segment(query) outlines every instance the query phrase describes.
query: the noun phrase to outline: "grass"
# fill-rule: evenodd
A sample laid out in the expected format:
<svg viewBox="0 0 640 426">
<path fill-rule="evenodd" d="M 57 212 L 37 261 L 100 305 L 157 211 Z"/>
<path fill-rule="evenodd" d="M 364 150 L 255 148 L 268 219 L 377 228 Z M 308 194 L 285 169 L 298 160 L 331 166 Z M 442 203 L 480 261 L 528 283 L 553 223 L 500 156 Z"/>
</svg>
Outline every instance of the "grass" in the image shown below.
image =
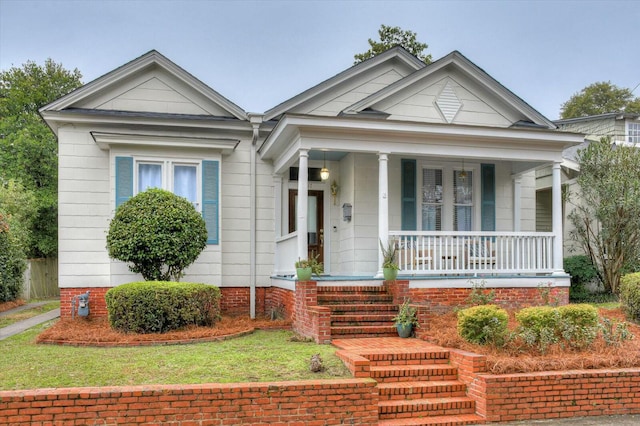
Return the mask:
<svg viewBox="0 0 640 426">
<path fill-rule="evenodd" d="M 39 345 L 34 343 L 36 336 L 50 323 L 39 326 L 0 342 L 3 364 L 11 366 L 0 371 L 0 390 L 13 390 L 52 387 L 103 386 L 158 384 L 181 384 L 280 381 L 337 378 L 348 378 L 352 376 L 334 353 L 335 347 L 306 342 L 293 342 L 289 340 L 292 335 L 291 331 L 257 331 L 249 336 L 218 342 L 184 345 L 120 348 L 103 348 Z M 327 370 L 321 373 L 312 373 L 309 369 L 309 359 L 319 352 Z"/>
<path fill-rule="evenodd" d="M 5 327 L 20 321 L 28 319 L 49 311 L 56 309 L 60 307 L 60 301 L 51 301 L 45 304 L 34 308 L 28 309 L 15 313 L 2 317 L 0 317 L 0 328 Z"/>
</svg>

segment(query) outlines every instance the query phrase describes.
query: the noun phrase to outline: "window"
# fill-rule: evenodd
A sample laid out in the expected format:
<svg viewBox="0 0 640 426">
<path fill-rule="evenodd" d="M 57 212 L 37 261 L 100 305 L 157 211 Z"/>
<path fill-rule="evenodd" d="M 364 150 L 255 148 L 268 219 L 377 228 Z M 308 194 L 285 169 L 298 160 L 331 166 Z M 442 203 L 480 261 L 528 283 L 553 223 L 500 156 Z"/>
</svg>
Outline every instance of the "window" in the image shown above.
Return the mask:
<svg viewBox="0 0 640 426">
<path fill-rule="evenodd" d="M 422 230 L 437 231 L 443 230 L 442 229 L 443 186 L 442 175 L 442 170 L 438 169 L 431 169 L 423 168 L 422 199 Z"/>
<path fill-rule="evenodd" d="M 453 186 L 454 206 L 454 222 L 453 231 L 471 231 L 473 222 L 473 171 L 459 171 L 457 170 L 453 172 L 454 182 Z"/>
<path fill-rule="evenodd" d="M 188 199 L 194 206 L 196 210 L 201 211 L 199 195 L 202 191 L 198 176 L 199 164 L 179 161 L 157 161 L 137 160 L 136 165 L 137 171 L 136 175 L 137 183 L 135 186 L 137 194 L 149 188 L 157 188 L 169 190 L 175 194 Z"/>
<path fill-rule="evenodd" d="M 629 143 L 636 144 L 640 144 L 640 123 L 633 122 L 629 121 L 627 121 L 627 140 Z"/>
<path fill-rule="evenodd" d="M 447 165 L 437 168 L 429 166 L 422 168 L 422 175 L 421 200 L 418 213 L 419 220 L 418 229 L 429 231 L 473 231 L 479 222 L 479 211 L 474 193 L 480 190 L 474 179 L 474 167 L 464 170 Z"/>
<path fill-rule="evenodd" d="M 207 244 L 219 244 L 219 188 L 220 172 L 218 160 L 204 160 L 200 161 L 173 159 L 136 158 L 129 156 L 115 156 L 115 208 L 120 205 L 136 194 L 150 188 L 161 188 L 172 192 L 187 199 L 193 204 L 197 211 L 201 212 L 206 224 L 208 235 Z"/>
</svg>

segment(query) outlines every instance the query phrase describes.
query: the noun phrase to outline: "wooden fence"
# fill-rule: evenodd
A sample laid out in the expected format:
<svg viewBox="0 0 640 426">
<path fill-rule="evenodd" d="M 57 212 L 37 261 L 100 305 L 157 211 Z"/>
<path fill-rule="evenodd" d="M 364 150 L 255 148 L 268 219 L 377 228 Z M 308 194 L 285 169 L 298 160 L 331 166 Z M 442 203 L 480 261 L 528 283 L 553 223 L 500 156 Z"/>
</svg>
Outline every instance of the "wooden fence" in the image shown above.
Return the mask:
<svg viewBox="0 0 640 426">
<path fill-rule="evenodd" d="M 46 258 L 44 259 L 32 259 L 28 260 L 28 265 L 24 275 L 23 298 L 28 300 L 33 299 L 55 298 L 60 296 L 58 285 L 58 267 L 57 258 Z"/>
</svg>

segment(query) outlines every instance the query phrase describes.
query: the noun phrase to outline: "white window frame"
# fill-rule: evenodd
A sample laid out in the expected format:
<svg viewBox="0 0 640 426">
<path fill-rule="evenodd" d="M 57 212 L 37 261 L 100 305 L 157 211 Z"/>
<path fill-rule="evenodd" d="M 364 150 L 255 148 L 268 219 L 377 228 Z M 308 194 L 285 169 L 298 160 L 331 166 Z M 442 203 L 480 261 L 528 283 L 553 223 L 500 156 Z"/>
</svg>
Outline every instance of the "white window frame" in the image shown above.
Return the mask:
<svg viewBox="0 0 640 426">
<path fill-rule="evenodd" d="M 196 200 L 193 205 L 200 214 L 202 211 L 202 175 L 201 171 L 202 161 L 198 160 L 179 158 L 162 158 L 142 156 L 133 156 L 134 164 L 134 195 L 138 195 L 139 164 L 157 164 L 161 165 L 162 183 L 162 189 L 172 192 L 174 192 L 174 165 L 196 167 Z"/>
<path fill-rule="evenodd" d="M 626 139 L 625 137 L 626 142 L 640 147 L 640 122 L 636 121 L 628 120 L 626 122 Z M 632 127 L 634 127 L 633 132 L 634 133 L 632 136 Z"/>
<path fill-rule="evenodd" d="M 453 231 L 454 219 L 454 196 L 453 192 L 454 178 L 454 171 L 463 171 L 462 163 L 443 163 L 421 162 L 418 164 L 419 176 L 418 188 L 417 217 L 417 230 L 422 230 L 422 207 L 423 169 L 438 169 L 442 170 L 443 176 L 443 198 L 441 227 L 443 232 Z M 480 174 L 480 165 L 477 163 L 469 163 L 465 162 L 464 170 L 473 173 L 473 178 L 472 189 L 473 193 L 472 212 L 472 231 L 476 231 L 480 230 L 481 218 L 481 197 Z"/>
</svg>

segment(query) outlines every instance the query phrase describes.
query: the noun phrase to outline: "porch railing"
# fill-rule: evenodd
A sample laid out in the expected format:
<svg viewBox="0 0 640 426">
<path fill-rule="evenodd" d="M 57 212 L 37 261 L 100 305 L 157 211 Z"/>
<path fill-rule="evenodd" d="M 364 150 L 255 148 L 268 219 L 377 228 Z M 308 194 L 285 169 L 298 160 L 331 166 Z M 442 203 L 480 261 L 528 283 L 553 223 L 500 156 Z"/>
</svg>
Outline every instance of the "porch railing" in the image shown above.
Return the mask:
<svg viewBox="0 0 640 426">
<path fill-rule="evenodd" d="M 549 273 L 553 272 L 553 233 L 533 232 L 456 232 L 424 231 L 390 231 L 389 238 L 396 243 L 400 274 L 473 274 L 518 274 Z"/>
</svg>

